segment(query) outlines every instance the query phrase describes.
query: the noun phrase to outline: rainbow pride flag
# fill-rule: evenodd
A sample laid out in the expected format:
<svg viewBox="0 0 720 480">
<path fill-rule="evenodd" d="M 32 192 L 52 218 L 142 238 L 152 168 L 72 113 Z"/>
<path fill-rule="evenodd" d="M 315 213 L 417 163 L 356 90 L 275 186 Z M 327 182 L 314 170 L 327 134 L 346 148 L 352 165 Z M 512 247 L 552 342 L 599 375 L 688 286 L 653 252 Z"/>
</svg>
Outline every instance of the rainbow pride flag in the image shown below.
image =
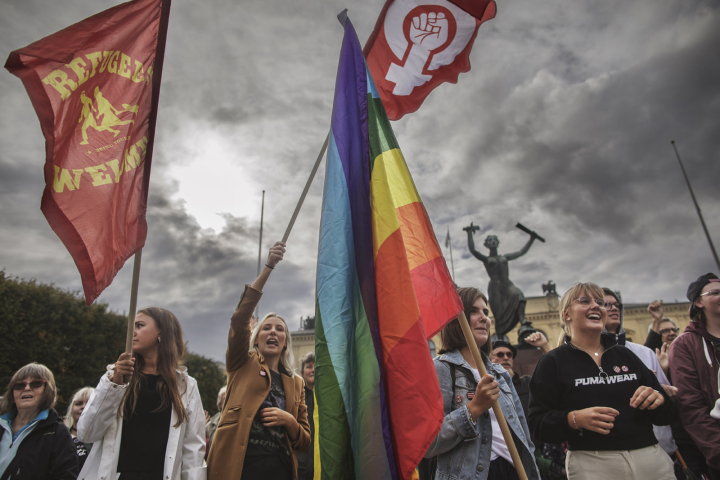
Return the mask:
<svg viewBox="0 0 720 480">
<path fill-rule="evenodd" d="M 320 461 L 315 470 L 315 479 L 408 479 L 439 431 L 444 415 L 442 397 L 426 340 L 462 311 L 461 305 L 430 222 L 411 177 L 368 69 L 356 34 L 350 21 L 340 14 L 345 30 L 338 69 L 327 158 L 318 254 L 316 320 L 316 429 Z"/>
</svg>

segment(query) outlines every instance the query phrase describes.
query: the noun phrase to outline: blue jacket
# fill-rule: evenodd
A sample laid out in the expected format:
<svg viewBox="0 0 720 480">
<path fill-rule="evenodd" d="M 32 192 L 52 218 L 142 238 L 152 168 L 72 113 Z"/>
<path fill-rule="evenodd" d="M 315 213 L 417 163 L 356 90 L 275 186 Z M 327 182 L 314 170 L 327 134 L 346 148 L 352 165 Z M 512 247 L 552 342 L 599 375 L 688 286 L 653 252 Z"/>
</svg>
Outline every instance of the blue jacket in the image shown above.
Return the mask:
<svg viewBox="0 0 720 480">
<path fill-rule="evenodd" d="M 443 397 L 445 417 L 440 431 L 424 457 L 428 458 L 438 456 L 436 480 L 483 480 L 487 478 L 490 464 L 492 441 L 492 426 L 489 411 L 482 414 L 473 425 L 467 406 L 469 402 L 467 394 L 476 390 L 477 384 L 471 369 L 457 349 L 434 358 L 436 369 Z M 509 375 L 501 366 L 490 363 L 483 352 L 483 358 L 488 373 L 494 376 L 499 386 L 501 394 L 498 401 L 520 449 L 519 453 L 527 475 L 530 480 L 539 480 L 540 476 L 534 458 L 534 448 L 520 401 Z M 455 391 L 453 396 L 450 364 L 454 364 L 456 368 Z"/>
</svg>

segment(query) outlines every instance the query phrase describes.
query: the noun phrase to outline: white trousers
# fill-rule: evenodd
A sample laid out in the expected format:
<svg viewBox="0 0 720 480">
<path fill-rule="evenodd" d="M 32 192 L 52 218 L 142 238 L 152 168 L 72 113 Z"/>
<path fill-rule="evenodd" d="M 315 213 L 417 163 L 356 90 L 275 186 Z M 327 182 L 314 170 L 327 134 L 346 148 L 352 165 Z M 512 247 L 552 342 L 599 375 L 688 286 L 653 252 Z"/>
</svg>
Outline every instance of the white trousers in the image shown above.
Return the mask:
<svg viewBox="0 0 720 480">
<path fill-rule="evenodd" d="M 633 450 L 599 451 L 568 451 L 566 458 L 566 470 L 569 480 L 593 480 L 602 479 L 625 480 L 675 480 L 672 460 L 657 444 L 649 447 Z"/>
</svg>

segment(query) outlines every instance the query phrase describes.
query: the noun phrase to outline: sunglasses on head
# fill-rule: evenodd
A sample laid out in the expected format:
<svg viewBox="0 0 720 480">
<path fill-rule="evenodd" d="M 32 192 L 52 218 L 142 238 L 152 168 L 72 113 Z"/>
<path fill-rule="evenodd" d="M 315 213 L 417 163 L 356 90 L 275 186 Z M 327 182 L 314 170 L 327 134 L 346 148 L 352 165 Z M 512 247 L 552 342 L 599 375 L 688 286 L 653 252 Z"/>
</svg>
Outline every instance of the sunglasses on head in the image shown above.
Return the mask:
<svg viewBox="0 0 720 480">
<path fill-rule="evenodd" d="M 44 380 L 34 380 L 29 382 L 17 382 L 12 385 L 12 389 L 16 391 L 20 391 L 25 390 L 28 385 L 29 385 L 31 389 L 38 389 L 44 386 L 45 383 L 48 383 Z"/>
<path fill-rule="evenodd" d="M 496 357 L 501 358 L 505 358 L 505 357 L 512 360 L 513 356 L 512 352 L 505 352 L 502 351 L 492 354 Z"/>
</svg>

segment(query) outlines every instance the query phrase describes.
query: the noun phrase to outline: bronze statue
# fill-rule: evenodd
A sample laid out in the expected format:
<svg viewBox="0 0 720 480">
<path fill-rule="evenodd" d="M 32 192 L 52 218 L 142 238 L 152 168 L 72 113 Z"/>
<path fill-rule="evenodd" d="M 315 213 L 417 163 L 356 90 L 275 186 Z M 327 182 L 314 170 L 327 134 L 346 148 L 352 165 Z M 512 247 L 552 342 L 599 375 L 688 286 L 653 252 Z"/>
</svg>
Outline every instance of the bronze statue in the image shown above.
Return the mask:
<svg viewBox="0 0 720 480">
<path fill-rule="evenodd" d="M 527 253 L 536 238 L 544 243 L 545 240 L 536 233 L 518 223 L 517 227 L 530 234 L 530 238 L 524 246 L 517 252 L 503 255 L 499 255 L 497 251 L 499 244 L 498 238 L 491 234 L 485 239 L 484 246 L 489 249 L 489 255 L 486 256 L 475 250 L 473 235 L 480 228 L 472 224 L 464 229 L 468 235 L 468 242 L 469 250 L 478 260 L 482 261 L 490 278 L 488 289 L 490 307 L 494 316 L 496 335 L 501 337 L 514 328 L 519 322 L 522 326 L 519 335 L 519 343 L 522 343 L 523 338 L 534 331 L 530 322 L 526 320 L 525 315 L 526 300 L 521 290 L 510 281 L 509 274 L 508 262 L 517 258 Z"/>
</svg>

